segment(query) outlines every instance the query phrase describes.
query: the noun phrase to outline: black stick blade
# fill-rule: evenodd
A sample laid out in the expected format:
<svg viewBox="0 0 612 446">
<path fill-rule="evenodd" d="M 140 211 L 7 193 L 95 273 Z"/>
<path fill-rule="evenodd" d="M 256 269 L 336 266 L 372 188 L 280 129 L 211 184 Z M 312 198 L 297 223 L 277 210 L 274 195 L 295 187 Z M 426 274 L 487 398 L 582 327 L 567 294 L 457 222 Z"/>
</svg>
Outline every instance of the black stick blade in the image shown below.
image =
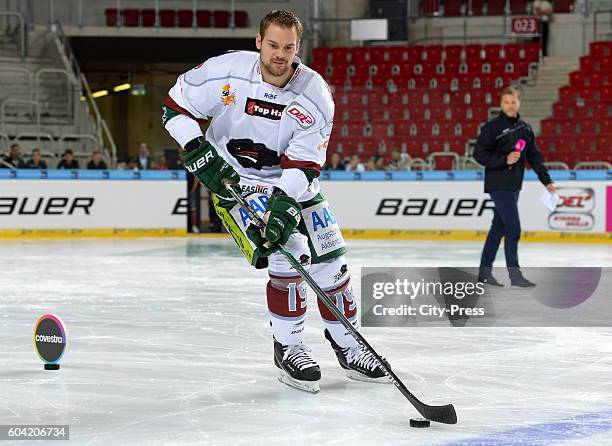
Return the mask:
<svg viewBox="0 0 612 446">
<path fill-rule="evenodd" d="M 416 407 L 420 414 L 429 420 L 441 423 L 448 424 L 457 424 L 457 417 L 456 412 L 454 406 L 450 404 L 442 406 L 431 406 L 423 404 L 423 407 Z"/>
</svg>

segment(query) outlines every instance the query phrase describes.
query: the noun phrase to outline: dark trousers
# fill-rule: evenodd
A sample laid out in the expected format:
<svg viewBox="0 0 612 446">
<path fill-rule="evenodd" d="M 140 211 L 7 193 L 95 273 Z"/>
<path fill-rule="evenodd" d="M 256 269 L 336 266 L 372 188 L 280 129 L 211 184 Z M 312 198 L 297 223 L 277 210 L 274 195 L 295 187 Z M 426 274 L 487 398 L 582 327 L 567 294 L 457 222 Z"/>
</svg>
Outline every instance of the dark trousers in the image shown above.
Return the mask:
<svg viewBox="0 0 612 446">
<path fill-rule="evenodd" d="M 497 191 L 490 191 L 489 193 L 495 205 L 492 223 L 483 250 L 481 258 L 480 267 L 491 268 L 495 259 L 502 237 L 505 237 L 504 248 L 505 256 L 507 267 L 519 267 L 518 258 L 518 243 L 521 233 L 521 229 L 518 210 L 518 205 L 519 191 L 512 191 L 501 190 Z"/>
</svg>

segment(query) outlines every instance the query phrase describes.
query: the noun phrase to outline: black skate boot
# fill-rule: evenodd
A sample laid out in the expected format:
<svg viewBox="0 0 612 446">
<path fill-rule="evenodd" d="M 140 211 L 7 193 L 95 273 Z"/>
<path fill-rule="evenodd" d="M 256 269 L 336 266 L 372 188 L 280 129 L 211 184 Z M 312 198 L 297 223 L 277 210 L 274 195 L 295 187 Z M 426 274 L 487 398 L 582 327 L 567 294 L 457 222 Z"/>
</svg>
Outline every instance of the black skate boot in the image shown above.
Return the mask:
<svg viewBox="0 0 612 446">
<path fill-rule="evenodd" d="M 329 331 L 326 328 L 324 332 L 326 338 L 331 344 L 334 351 L 341 366 L 345 371 L 348 378 L 360 381 L 386 383 L 391 382 L 387 376 L 379 366 L 375 358 L 367 350 L 360 346 L 342 348 L 334 341 Z M 390 366 L 384 357 L 381 357 L 389 369 Z"/>
<path fill-rule="evenodd" d="M 316 393 L 319 391 L 319 383 L 321 376 L 320 367 L 311 357 L 309 353 L 310 349 L 304 344 L 284 345 L 274 340 L 274 361 L 276 366 L 280 369 L 279 380 L 288 385 L 307 392 Z"/>
</svg>

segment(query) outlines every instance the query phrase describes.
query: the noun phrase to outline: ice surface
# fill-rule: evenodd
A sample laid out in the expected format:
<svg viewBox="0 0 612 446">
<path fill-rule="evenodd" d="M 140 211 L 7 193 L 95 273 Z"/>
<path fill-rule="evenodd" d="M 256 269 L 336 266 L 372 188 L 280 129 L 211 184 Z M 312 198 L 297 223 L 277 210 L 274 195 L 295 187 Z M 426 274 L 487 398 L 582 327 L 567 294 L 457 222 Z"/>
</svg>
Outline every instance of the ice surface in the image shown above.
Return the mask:
<svg viewBox="0 0 612 446">
<path fill-rule="evenodd" d="M 455 404 L 460 422 L 452 427 L 435 423 L 428 429 L 411 429 L 407 421 L 418 414 L 393 386 L 348 381 L 322 335 L 323 327 L 311 292 L 306 338 L 322 368 L 321 392 L 314 396 L 279 384 L 272 360 L 272 342 L 264 295 L 267 273 L 249 268 L 229 239 L 185 239 L 1 241 L 0 253 L 0 424 L 69 424 L 72 444 L 107 445 L 131 444 L 266 445 L 336 444 L 365 445 L 487 445 L 612 444 L 612 329 L 541 328 L 366 328 L 361 332 L 378 351 L 385 355 L 409 389 L 428 404 Z M 478 261 L 482 244 L 451 242 L 370 242 L 350 240 L 349 268 L 357 291 L 361 266 L 475 266 Z M 520 250 L 522 266 L 612 266 L 612 251 L 608 245 L 522 244 Z M 31 343 L 35 320 L 46 312 L 63 318 L 68 330 L 68 346 L 59 371 L 44 371 Z"/>
</svg>

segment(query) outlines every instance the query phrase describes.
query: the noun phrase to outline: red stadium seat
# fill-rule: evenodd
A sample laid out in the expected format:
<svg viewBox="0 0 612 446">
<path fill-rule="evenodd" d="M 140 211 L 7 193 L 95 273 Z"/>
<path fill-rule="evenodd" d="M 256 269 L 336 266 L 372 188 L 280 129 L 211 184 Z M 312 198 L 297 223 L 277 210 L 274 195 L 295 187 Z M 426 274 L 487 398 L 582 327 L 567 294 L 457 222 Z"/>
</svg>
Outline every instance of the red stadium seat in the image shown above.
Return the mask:
<svg viewBox="0 0 612 446">
<path fill-rule="evenodd" d="M 177 14 L 178 18 L 178 26 L 184 28 L 188 28 L 193 26 L 193 10 L 178 10 Z"/>
<path fill-rule="evenodd" d="M 612 41 L 601 41 L 599 42 L 592 42 L 590 45 L 590 55 L 598 57 L 607 57 L 612 56 Z"/>
<path fill-rule="evenodd" d="M 123 22 L 123 26 L 130 27 L 138 27 L 140 19 L 140 10 L 136 9 L 122 9 Z"/>
<path fill-rule="evenodd" d="M 175 27 L 176 14 L 175 10 L 172 10 L 164 9 L 159 11 L 160 25 L 162 27 Z"/>
<path fill-rule="evenodd" d="M 234 11 L 234 26 L 237 28 L 247 28 L 248 24 L 248 12 L 243 10 L 238 10 Z"/>
<path fill-rule="evenodd" d="M 456 16 L 460 16 L 462 15 L 461 6 L 461 0 L 445 0 L 444 5 L 444 15 L 449 17 Z"/>
<path fill-rule="evenodd" d="M 145 27 L 151 27 L 155 26 L 156 22 L 156 13 L 154 9 L 143 9 L 142 12 L 142 26 Z"/>
<path fill-rule="evenodd" d="M 574 5 L 574 0 L 555 0 L 554 5 L 554 12 L 557 13 L 570 13 L 573 11 Z"/>
<path fill-rule="evenodd" d="M 106 22 L 106 26 L 118 26 L 119 24 L 118 17 L 119 19 L 119 14 L 117 9 L 112 8 L 108 8 L 106 9 L 105 10 Z"/>
<path fill-rule="evenodd" d="M 350 61 L 350 57 L 349 56 L 350 52 L 348 48 L 344 47 L 337 47 L 330 50 L 331 60 L 333 64 L 342 63 L 346 63 Z"/>
<path fill-rule="evenodd" d="M 466 60 L 480 60 L 482 57 L 482 46 L 479 44 L 467 44 L 469 45 L 465 45 L 465 56 Z"/>
<path fill-rule="evenodd" d="M 421 0 L 420 7 L 422 14 L 431 16 L 432 15 L 437 15 L 439 14 L 440 4 L 439 0 Z"/>
<path fill-rule="evenodd" d="M 471 3 L 471 11 L 468 11 L 468 13 L 474 16 L 481 16 L 483 15 L 484 5 L 484 0 L 470 0 L 472 1 L 467 3 L 470 5 Z"/>
<path fill-rule="evenodd" d="M 505 13 L 505 6 L 506 0 L 488 0 L 488 6 L 487 15 L 491 16 L 492 15 L 504 15 Z"/>
<path fill-rule="evenodd" d="M 485 60 L 489 61 L 493 61 L 501 59 L 501 53 L 502 45 L 500 44 L 486 44 L 484 46 Z"/>
<path fill-rule="evenodd" d="M 313 48 L 312 52 L 313 54 L 313 60 L 318 63 L 322 63 L 327 64 L 330 52 L 329 48 L 325 47 L 319 47 L 317 48 Z M 208 16 L 210 20 L 210 11 L 198 11 L 197 15 L 198 19 L 198 26 L 201 26 L 199 20 L 199 12 L 208 12 Z"/>
<path fill-rule="evenodd" d="M 423 59 L 429 62 L 438 63 L 442 60 L 442 55 L 445 48 L 441 45 L 429 45 L 424 48 L 423 54 L 422 52 Z"/>
<path fill-rule="evenodd" d="M 540 58 L 540 53 L 541 47 L 539 43 L 529 43 L 531 44 L 526 44 L 524 49 L 525 53 L 525 55 L 524 59 L 525 59 L 531 62 L 538 62 Z"/>
<path fill-rule="evenodd" d="M 202 28 L 207 28 L 211 27 L 211 11 L 207 10 L 197 10 L 196 13 L 196 21 L 197 27 Z M 313 53 L 315 50 L 319 50 L 317 49 L 313 49 Z"/>
<path fill-rule="evenodd" d="M 212 14 L 214 19 L 214 27 L 217 28 L 227 28 L 229 27 L 230 17 L 230 12 L 227 10 L 214 10 Z"/>
<path fill-rule="evenodd" d="M 510 13 L 514 15 L 521 15 L 526 14 L 526 4 L 526 0 L 513 0 L 509 2 L 510 6 Z"/>
<path fill-rule="evenodd" d="M 463 45 L 447 45 L 444 50 L 445 58 L 446 62 L 450 61 L 457 62 L 461 60 L 463 53 Z"/>
</svg>

